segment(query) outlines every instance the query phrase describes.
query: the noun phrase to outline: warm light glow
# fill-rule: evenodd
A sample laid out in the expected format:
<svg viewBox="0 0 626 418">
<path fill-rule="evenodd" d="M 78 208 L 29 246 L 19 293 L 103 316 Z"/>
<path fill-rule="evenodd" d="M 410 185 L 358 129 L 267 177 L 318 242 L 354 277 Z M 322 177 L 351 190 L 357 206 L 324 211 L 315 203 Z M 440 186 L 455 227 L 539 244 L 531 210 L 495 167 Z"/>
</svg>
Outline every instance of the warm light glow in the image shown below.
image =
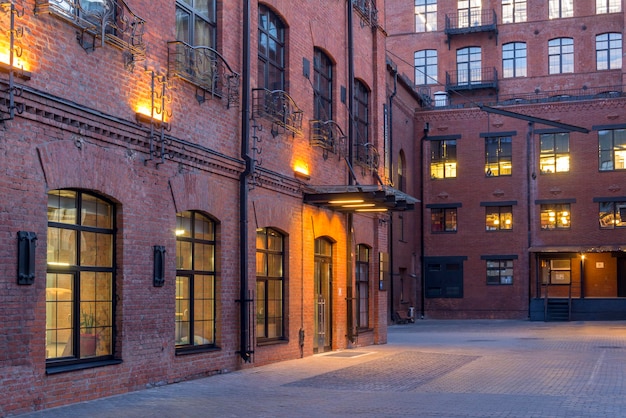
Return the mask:
<svg viewBox="0 0 626 418">
<path fill-rule="evenodd" d="M 499 223 L 500 223 L 498 219 L 495 219 L 494 221 L 494 225 L 499 225 Z"/>
<path fill-rule="evenodd" d="M 565 217 L 569 216 L 569 212 L 565 211 L 563 213 L 562 211 L 562 216 Z"/>
<path fill-rule="evenodd" d="M 510 219 L 506 219 L 505 222 L 506 225 L 510 225 L 511 224 L 511 220 Z"/>
<path fill-rule="evenodd" d="M 342 205 L 342 207 L 347 208 L 360 208 L 373 207 L 376 205 L 373 203 L 361 203 L 359 204 L 350 204 Z"/>
<path fill-rule="evenodd" d="M 175 235 L 177 236 L 181 236 L 185 234 L 185 230 L 183 229 L 176 229 L 175 231 Z"/>
<path fill-rule="evenodd" d="M 14 53 L 13 58 L 13 68 L 17 71 L 22 70 L 27 71 L 31 70 L 30 69 L 27 62 L 23 58 L 23 56 L 17 57 Z M 2 49 L 0 52 L 0 63 L 6 64 L 8 67 L 10 64 L 10 51 L 7 49 Z"/>
<path fill-rule="evenodd" d="M 349 199 L 345 200 L 332 200 L 327 203 L 331 204 L 353 204 L 362 203 L 365 201 L 362 199 Z"/>
<path fill-rule="evenodd" d="M 152 116 L 150 105 L 149 104 L 147 105 L 138 105 L 137 109 L 136 110 L 137 113 L 146 116 L 147 118 L 151 118 Z"/>
<path fill-rule="evenodd" d="M 47 264 L 53 266 L 68 266 L 71 264 L 64 262 L 52 262 L 48 261 Z"/>
<path fill-rule="evenodd" d="M 304 176 L 310 176 L 309 166 L 306 162 L 298 161 L 294 164 L 294 168 L 293 168 L 295 173 L 298 173 Z"/>
<path fill-rule="evenodd" d="M 362 209 L 356 209 L 356 212 L 387 212 L 387 209 L 385 208 L 366 208 Z"/>
</svg>

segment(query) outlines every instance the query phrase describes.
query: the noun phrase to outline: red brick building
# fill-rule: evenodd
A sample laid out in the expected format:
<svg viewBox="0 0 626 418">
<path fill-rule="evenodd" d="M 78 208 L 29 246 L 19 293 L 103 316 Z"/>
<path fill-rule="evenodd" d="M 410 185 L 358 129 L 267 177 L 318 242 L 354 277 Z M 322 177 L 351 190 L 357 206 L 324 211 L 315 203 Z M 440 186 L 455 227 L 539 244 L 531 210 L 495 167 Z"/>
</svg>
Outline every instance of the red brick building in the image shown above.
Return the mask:
<svg viewBox="0 0 626 418">
<path fill-rule="evenodd" d="M 386 342 L 389 276 L 389 213 L 414 209 L 417 200 L 391 185 L 385 138 L 386 76 L 384 14 L 372 1 L 340 2 L 276 1 L 14 0 L 0 2 L 0 107 L 1 191 L 0 302 L 0 415 L 26 412 L 326 351 Z"/>
<path fill-rule="evenodd" d="M 387 49 L 399 72 L 411 80 L 420 99 L 416 100 L 414 182 L 420 182 L 423 205 L 423 248 L 416 244 L 421 261 L 416 310 L 427 317 L 452 318 L 615 319 L 626 319 L 626 138 L 623 53 L 624 7 L 622 0 L 590 1 L 564 0 L 537 1 L 529 0 L 425 0 L 405 1 L 393 0 L 386 2 Z"/>
</svg>

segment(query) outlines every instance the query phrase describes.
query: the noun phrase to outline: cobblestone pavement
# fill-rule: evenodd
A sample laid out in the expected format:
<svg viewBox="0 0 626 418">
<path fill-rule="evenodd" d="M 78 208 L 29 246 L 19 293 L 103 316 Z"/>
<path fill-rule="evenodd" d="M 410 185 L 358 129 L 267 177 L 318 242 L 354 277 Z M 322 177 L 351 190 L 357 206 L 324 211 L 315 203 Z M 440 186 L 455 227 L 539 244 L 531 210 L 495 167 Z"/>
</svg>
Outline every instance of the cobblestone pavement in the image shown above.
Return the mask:
<svg viewBox="0 0 626 418">
<path fill-rule="evenodd" d="M 413 324 L 390 326 L 388 344 L 338 351 L 156 388 L 29 414 L 22 417 L 310 417 L 566 417 L 626 417 L 626 322 L 575 322 L 553 323 L 518 321 L 446 321 L 424 320 Z"/>
</svg>

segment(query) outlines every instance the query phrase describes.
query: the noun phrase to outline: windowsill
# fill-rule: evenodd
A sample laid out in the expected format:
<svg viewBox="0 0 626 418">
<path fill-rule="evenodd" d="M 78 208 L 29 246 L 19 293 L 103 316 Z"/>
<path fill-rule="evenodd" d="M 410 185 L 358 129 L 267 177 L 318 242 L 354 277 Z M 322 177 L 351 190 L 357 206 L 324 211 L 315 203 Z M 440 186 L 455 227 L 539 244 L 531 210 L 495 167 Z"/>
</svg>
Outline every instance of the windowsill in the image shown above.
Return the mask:
<svg viewBox="0 0 626 418">
<path fill-rule="evenodd" d="M 193 354 L 210 352 L 221 351 L 221 348 L 216 346 L 199 346 L 201 347 L 194 346 L 189 347 L 184 347 L 176 348 L 175 353 L 176 356 L 179 356 Z"/>
<path fill-rule="evenodd" d="M 257 341 L 257 346 L 261 347 L 263 346 L 280 345 L 284 345 L 289 343 L 289 339 L 278 339 L 276 340 Z"/>
<path fill-rule="evenodd" d="M 109 359 L 97 361 L 78 363 L 72 364 L 46 365 L 46 375 L 49 375 L 74 371 L 94 368 L 120 364 L 123 362 L 121 359 Z"/>
</svg>

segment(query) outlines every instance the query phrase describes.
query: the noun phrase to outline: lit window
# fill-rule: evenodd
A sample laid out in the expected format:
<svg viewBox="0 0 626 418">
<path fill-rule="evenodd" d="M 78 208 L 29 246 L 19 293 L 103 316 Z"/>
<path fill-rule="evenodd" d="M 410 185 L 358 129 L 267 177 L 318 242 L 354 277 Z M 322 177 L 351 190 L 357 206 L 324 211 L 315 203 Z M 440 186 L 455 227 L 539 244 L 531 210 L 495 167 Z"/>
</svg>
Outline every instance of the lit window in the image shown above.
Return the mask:
<svg viewBox="0 0 626 418">
<path fill-rule="evenodd" d="M 596 36 L 596 62 L 597 70 L 622 69 L 622 33 L 606 33 Z"/>
<path fill-rule="evenodd" d="M 104 357 L 111 357 L 114 351 L 113 342 L 114 300 L 114 208 L 112 204 L 94 195 L 83 192 L 68 190 L 58 190 L 48 193 L 47 269 L 46 282 L 46 360 L 54 360 L 55 365 L 78 359 L 95 359 L 100 360 Z"/>
<path fill-rule="evenodd" d="M 557 38 L 549 41 L 549 74 L 574 73 L 574 46 L 572 38 Z"/>
<path fill-rule="evenodd" d="M 488 285 L 513 285 L 513 259 L 508 259 L 506 260 L 486 260 L 486 264 L 487 282 Z"/>
<path fill-rule="evenodd" d="M 502 23 L 513 23 L 526 22 L 527 18 L 527 0 L 502 0 Z"/>
<path fill-rule="evenodd" d="M 545 230 L 566 229 L 570 229 L 571 224 L 570 221 L 571 213 L 570 208 L 570 204 L 542 204 L 540 207 L 540 215 L 541 229 Z"/>
<path fill-rule="evenodd" d="M 489 138 L 485 138 L 485 173 L 487 177 L 510 176 L 512 173 L 512 141 L 511 137 L 493 137 Z"/>
<path fill-rule="evenodd" d="M 570 172 L 570 166 L 569 133 L 556 133 L 552 134 L 542 134 L 540 138 L 540 172 L 543 174 L 550 174 L 562 172 Z"/>
<path fill-rule="evenodd" d="M 505 78 L 524 77 L 527 75 L 527 54 L 526 43 L 520 42 L 511 42 L 503 45 L 502 54 L 503 52 L 503 72 L 502 76 Z"/>
<path fill-rule="evenodd" d="M 259 5 L 258 64 L 258 80 L 259 86 L 271 90 L 285 90 L 285 26 L 281 19 L 266 6 Z"/>
<path fill-rule="evenodd" d="M 607 171 L 622 170 L 626 169 L 626 129 L 617 129 L 613 130 L 602 130 L 598 132 L 599 140 L 599 171 Z"/>
<path fill-rule="evenodd" d="M 573 17 L 573 0 L 549 0 L 549 19 L 565 18 L 569 17 Z"/>
<path fill-rule="evenodd" d="M 426 32 L 437 31 L 437 0 L 415 0 L 415 32 Z"/>
<path fill-rule="evenodd" d="M 256 287 L 256 307 L 257 311 L 256 320 L 257 339 L 261 341 L 284 338 L 284 240 L 282 235 L 276 230 L 269 228 L 261 228 L 257 230 L 256 247 L 256 274 L 257 278 Z"/>
<path fill-rule="evenodd" d="M 357 327 L 362 329 L 369 327 L 369 269 L 370 249 L 367 245 L 358 244 L 356 251 L 356 270 L 357 298 L 356 296 L 358 317 Z"/>
<path fill-rule="evenodd" d="M 599 14 L 613 13 L 617 13 L 621 12 L 621 0 L 596 0 L 596 13 Z"/>
<path fill-rule="evenodd" d="M 439 140 L 435 141 L 430 141 L 431 155 L 431 162 L 430 166 L 431 175 L 431 179 L 455 178 L 457 174 L 456 140 Z"/>
<path fill-rule="evenodd" d="M 472 26 L 481 26 L 481 0 L 458 0 L 458 28 L 466 28 Z"/>
<path fill-rule="evenodd" d="M 482 80 L 482 68 L 481 47 L 468 47 L 457 50 L 457 85 L 479 84 Z"/>
<path fill-rule="evenodd" d="M 176 348 L 180 350 L 188 349 L 200 346 L 215 346 L 215 301 L 215 223 L 207 217 L 195 211 L 186 211 L 177 214 L 176 237 L 176 265 L 177 269 L 176 280 L 175 337 Z"/>
<path fill-rule="evenodd" d="M 486 230 L 489 231 L 509 230 L 513 228 L 512 210 L 512 206 L 487 206 L 486 209 Z"/>
<path fill-rule="evenodd" d="M 415 52 L 414 56 L 415 72 L 415 84 L 420 85 L 437 84 L 437 74 L 438 70 L 437 55 L 437 50 L 424 50 Z"/>
<path fill-rule="evenodd" d="M 431 210 L 431 231 L 435 233 L 440 232 L 457 232 L 457 208 L 437 208 L 433 207 Z"/>
<path fill-rule="evenodd" d="M 599 202 L 599 223 L 601 229 L 607 229 L 626 228 L 626 199 L 623 201 L 611 201 Z"/>
</svg>

